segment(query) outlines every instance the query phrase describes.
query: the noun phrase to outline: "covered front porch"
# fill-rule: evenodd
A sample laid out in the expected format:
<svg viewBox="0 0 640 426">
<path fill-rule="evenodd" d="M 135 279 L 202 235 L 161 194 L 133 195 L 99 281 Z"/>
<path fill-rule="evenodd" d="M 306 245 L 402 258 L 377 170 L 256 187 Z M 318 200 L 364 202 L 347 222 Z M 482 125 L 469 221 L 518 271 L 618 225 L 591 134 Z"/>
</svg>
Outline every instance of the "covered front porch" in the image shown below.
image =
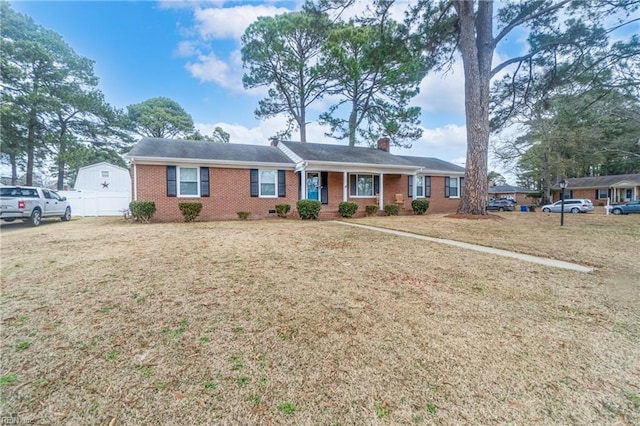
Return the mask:
<svg viewBox="0 0 640 426">
<path fill-rule="evenodd" d="M 339 204 L 343 202 L 355 202 L 358 206 L 358 215 L 363 215 L 367 205 L 377 205 L 379 210 L 383 210 L 386 204 L 398 204 L 401 214 L 411 213 L 411 200 L 408 196 L 408 176 L 415 176 L 415 169 L 407 170 L 388 169 L 383 171 L 367 168 L 352 167 L 346 170 L 332 169 L 325 166 L 304 168 L 298 171 L 299 183 L 299 199 L 319 200 L 322 204 L 321 216 L 330 217 L 337 215 Z"/>
<path fill-rule="evenodd" d="M 612 203 L 621 203 L 629 201 L 634 200 L 640 199 L 639 186 L 639 182 L 624 181 L 620 181 L 610 186 L 611 200 Z"/>
</svg>

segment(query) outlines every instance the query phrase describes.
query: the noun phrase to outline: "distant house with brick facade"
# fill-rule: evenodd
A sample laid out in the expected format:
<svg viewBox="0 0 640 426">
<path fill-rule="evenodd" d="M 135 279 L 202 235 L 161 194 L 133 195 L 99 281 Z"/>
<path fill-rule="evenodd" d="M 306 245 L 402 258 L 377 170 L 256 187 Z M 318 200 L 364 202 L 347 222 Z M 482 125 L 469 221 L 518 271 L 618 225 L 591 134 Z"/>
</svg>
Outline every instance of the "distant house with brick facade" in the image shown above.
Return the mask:
<svg viewBox="0 0 640 426">
<path fill-rule="evenodd" d="M 381 211 L 386 204 L 397 203 L 403 213 L 411 213 L 411 201 L 416 198 L 430 199 L 429 212 L 453 212 L 457 208 L 464 185 L 464 168 L 435 158 L 400 156 L 389 153 L 389 140 L 383 137 L 378 143 L 378 148 L 353 147 L 338 145 L 281 141 L 273 141 L 270 146 L 231 144 L 152 138 L 142 138 L 128 154 L 131 165 L 133 199 L 154 201 L 157 209 L 155 218 L 162 221 L 176 221 L 182 219 L 177 202 L 197 200 L 203 204 L 200 219 L 208 220 L 237 218 L 237 212 L 248 211 L 254 217 L 265 217 L 275 214 L 275 204 L 290 204 L 295 215 L 296 202 L 301 199 L 313 199 L 322 202 L 321 218 L 337 217 L 339 203 L 343 201 L 357 202 L 361 214 L 366 205 L 378 205 Z"/>
<path fill-rule="evenodd" d="M 518 204 L 532 204 L 534 201 L 534 197 L 529 197 L 533 194 L 537 194 L 537 192 L 525 188 L 509 185 L 499 185 L 497 186 L 489 186 L 488 191 L 489 196 L 496 199 L 505 198 L 514 200 Z"/>
</svg>

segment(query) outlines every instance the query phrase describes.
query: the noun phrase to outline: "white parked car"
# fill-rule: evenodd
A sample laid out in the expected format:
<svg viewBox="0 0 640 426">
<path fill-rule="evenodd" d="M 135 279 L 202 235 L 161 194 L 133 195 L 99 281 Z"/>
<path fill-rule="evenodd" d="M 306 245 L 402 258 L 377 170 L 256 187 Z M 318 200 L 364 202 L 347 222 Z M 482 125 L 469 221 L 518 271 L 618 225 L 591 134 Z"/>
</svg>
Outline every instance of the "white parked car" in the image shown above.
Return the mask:
<svg viewBox="0 0 640 426">
<path fill-rule="evenodd" d="M 586 213 L 594 210 L 591 200 L 587 199 L 564 199 L 564 212 L 579 213 Z M 562 201 L 557 201 L 555 203 L 543 206 L 542 209 L 543 212 L 555 212 L 559 213 L 562 209 Z"/>
</svg>

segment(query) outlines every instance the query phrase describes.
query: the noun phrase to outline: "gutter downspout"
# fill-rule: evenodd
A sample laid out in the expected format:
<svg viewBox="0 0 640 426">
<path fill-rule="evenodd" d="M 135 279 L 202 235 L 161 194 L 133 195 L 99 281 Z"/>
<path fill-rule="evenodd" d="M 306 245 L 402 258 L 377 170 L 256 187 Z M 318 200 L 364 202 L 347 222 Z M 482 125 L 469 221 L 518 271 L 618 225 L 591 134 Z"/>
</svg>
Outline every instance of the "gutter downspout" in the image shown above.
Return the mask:
<svg viewBox="0 0 640 426">
<path fill-rule="evenodd" d="M 134 176 L 133 183 L 134 188 L 132 189 L 134 190 L 133 199 L 135 201 L 137 201 L 137 166 L 135 162 L 132 162 L 133 166 L 133 172 Z"/>
</svg>

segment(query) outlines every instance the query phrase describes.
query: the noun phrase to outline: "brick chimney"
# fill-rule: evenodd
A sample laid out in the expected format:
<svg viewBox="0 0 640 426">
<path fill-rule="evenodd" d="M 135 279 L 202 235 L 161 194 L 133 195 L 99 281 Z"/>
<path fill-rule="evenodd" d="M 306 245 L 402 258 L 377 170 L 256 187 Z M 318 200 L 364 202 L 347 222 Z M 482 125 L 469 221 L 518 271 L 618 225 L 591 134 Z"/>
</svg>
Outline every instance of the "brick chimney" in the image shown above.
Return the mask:
<svg viewBox="0 0 640 426">
<path fill-rule="evenodd" d="M 378 149 L 386 152 L 390 152 L 390 140 L 388 136 L 384 135 L 377 141 L 377 147 Z"/>
<path fill-rule="evenodd" d="M 276 137 L 271 137 L 270 139 L 269 137 L 270 145 L 270 146 L 275 147 L 277 147 L 279 142 L 278 138 Z"/>
</svg>

